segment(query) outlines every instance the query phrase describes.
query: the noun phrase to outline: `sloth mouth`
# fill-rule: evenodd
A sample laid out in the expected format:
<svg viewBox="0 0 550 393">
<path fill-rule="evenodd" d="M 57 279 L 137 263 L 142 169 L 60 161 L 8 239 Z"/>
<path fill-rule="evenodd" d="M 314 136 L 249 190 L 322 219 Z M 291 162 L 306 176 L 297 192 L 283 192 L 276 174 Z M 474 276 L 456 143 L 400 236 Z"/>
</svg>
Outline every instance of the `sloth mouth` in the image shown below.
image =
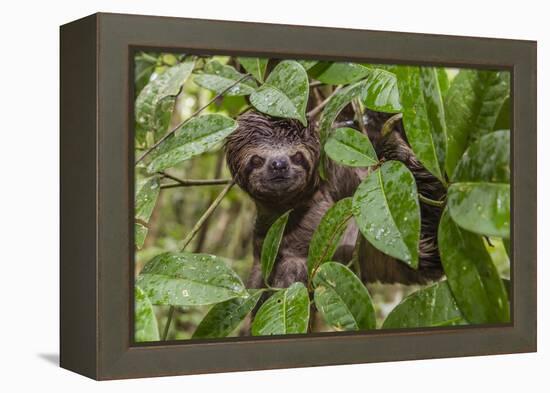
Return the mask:
<svg viewBox="0 0 550 393">
<path fill-rule="evenodd" d="M 290 178 L 289 176 L 281 175 L 277 175 L 269 178 L 269 180 L 270 182 L 281 183 L 285 182 L 289 180 L 290 180 Z"/>
</svg>

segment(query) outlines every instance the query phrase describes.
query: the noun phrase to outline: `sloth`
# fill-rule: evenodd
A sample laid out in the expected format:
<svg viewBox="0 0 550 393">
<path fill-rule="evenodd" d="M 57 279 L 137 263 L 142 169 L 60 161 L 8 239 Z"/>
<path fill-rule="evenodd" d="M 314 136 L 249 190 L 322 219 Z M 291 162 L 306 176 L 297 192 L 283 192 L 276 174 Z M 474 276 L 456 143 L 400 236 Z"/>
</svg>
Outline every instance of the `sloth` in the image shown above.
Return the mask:
<svg viewBox="0 0 550 393">
<path fill-rule="evenodd" d="M 287 287 L 296 282 L 307 282 L 307 257 L 310 240 L 322 217 L 335 202 L 352 195 L 366 174 L 366 169 L 340 166 L 327 159 L 325 180 L 321 179 L 319 172 L 321 146 L 318 133 L 311 121 L 305 126 L 295 120 L 275 118 L 251 110 L 239 116 L 237 129 L 227 137 L 225 144 L 226 160 L 230 171 L 236 183 L 254 200 L 257 209 L 253 237 L 253 247 L 254 261 L 247 285 L 251 289 L 265 286 L 261 276 L 260 255 L 262 244 L 268 230 L 275 220 L 287 211 L 291 210 L 280 246 L 276 262 L 268 281 L 274 287 Z M 439 279 L 443 275 L 437 244 L 437 224 L 441 215 L 441 208 L 421 203 L 421 232 L 419 266 L 416 270 L 376 249 L 366 241 L 361 241 L 360 262 L 362 282 L 422 284 Z M 401 161 L 410 169 L 416 179 L 418 192 L 429 198 L 438 200 L 444 196 L 445 190 L 438 180 L 425 169 L 415 157 L 408 143 L 401 124 L 397 124 L 389 134 L 382 136 L 380 130 L 391 114 L 367 111 L 365 115 L 367 132 L 380 159 Z M 332 259 L 345 264 L 351 260 L 359 232 L 356 224 L 351 220 Z"/>
</svg>

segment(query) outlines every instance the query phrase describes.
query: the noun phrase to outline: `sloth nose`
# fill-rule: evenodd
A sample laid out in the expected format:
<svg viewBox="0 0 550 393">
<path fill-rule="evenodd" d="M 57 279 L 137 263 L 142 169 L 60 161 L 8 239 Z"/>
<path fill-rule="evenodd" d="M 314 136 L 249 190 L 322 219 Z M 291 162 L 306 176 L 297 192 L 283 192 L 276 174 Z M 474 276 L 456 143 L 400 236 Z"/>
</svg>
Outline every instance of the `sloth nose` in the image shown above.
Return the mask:
<svg viewBox="0 0 550 393">
<path fill-rule="evenodd" d="M 276 157 L 271 160 L 270 164 L 270 168 L 275 171 L 279 172 L 283 172 L 288 170 L 289 166 L 288 159 L 285 157 Z"/>
</svg>

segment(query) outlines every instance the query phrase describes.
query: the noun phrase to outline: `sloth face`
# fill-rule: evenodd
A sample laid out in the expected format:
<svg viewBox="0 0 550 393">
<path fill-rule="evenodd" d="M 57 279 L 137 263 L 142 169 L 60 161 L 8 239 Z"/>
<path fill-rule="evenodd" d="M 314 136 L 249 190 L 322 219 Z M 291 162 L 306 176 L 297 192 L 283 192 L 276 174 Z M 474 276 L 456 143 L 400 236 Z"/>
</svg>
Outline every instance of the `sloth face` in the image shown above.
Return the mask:
<svg viewBox="0 0 550 393">
<path fill-rule="evenodd" d="M 228 138 L 226 144 L 226 156 L 229 167 L 237 183 L 255 200 L 272 205 L 291 204 L 313 188 L 318 180 L 316 172 L 318 163 L 320 146 L 317 135 L 297 122 L 290 120 L 275 120 L 255 112 L 248 112 L 238 119 L 238 128 Z"/>
</svg>

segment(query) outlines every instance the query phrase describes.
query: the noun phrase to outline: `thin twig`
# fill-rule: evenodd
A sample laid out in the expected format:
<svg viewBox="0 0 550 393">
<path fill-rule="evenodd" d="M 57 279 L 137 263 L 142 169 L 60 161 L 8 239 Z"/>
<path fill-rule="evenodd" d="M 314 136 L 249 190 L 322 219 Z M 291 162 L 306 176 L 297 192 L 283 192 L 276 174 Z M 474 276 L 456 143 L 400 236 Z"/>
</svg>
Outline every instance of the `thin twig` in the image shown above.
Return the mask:
<svg viewBox="0 0 550 393">
<path fill-rule="evenodd" d="M 164 177 L 175 181 L 177 183 L 163 184 L 161 185 L 161 189 L 173 188 L 178 187 L 198 186 L 219 185 L 228 184 L 233 180 L 229 178 L 225 179 L 181 179 L 171 175 L 165 172 L 160 172 L 160 175 Z"/>
<path fill-rule="evenodd" d="M 396 124 L 401 120 L 403 116 L 402 113 L 397 113 L 389 118 L 384 124 L 381 130 L 381 135 L 384 136 L 388 135 L 393 129 Z"/>
<path fill-rule="evenodd" d="M 425 204 L 437 207 L 444 207 L 445 203 L 445 201 L 437 201 L 426 197 L 419 193 L 418 196 L 420 201 Z"/>
<path fill-rule="evenodd" d="M 322 82 L 318 81 L 314 81 L 309 84 L 309 87 L 312 88 L 318 87 L 324 85 L 326 85 Z"/>
<path fill-rule="evenodd" d="M 231 181 L 220 193 L 217 197 L 209 207 L 203 214 L 189 233 L 183 241 L 183 245 L 181 249 L 182 252 L 187 247 L 194 237 L 198 232 L 204 223 L 208 218 L 214 211 L 225 196 L 228 193 L 235 183 L 234 181 Z"/>
<path fill-rule="evenodd" d="M 251 77 L 251 74 L 246 74 L 234 83 L 215 96 L 207 103 L 198 109 L 190 116 L 186 119 L 175 126 L 151 147 L 146 151 L 136 160 L 135 164 L 138 164 L 140 162 L 157 147 L 168 138 L 173 135 L 176 131 L 200 113 L 228 91 L 240 83 Z"/>
<path fill-rule="evenodd" d="M 326 105 L 330 100 L 341 88 L 341 86 L 338 86 L 326 99 L 317 106 L 308 112 L 307 115 L 309 117 L 313 117 L 317 115 Z"/>
<path fill-rule="evenodd" d="M 168 314 L 166 323 L 164 329 L 162 339 L 164 341 L 166 341 L 171 323 L 175 311 L 175 307 L 174 306 L 170 306 L 169 312 Z"/>
</svg>

